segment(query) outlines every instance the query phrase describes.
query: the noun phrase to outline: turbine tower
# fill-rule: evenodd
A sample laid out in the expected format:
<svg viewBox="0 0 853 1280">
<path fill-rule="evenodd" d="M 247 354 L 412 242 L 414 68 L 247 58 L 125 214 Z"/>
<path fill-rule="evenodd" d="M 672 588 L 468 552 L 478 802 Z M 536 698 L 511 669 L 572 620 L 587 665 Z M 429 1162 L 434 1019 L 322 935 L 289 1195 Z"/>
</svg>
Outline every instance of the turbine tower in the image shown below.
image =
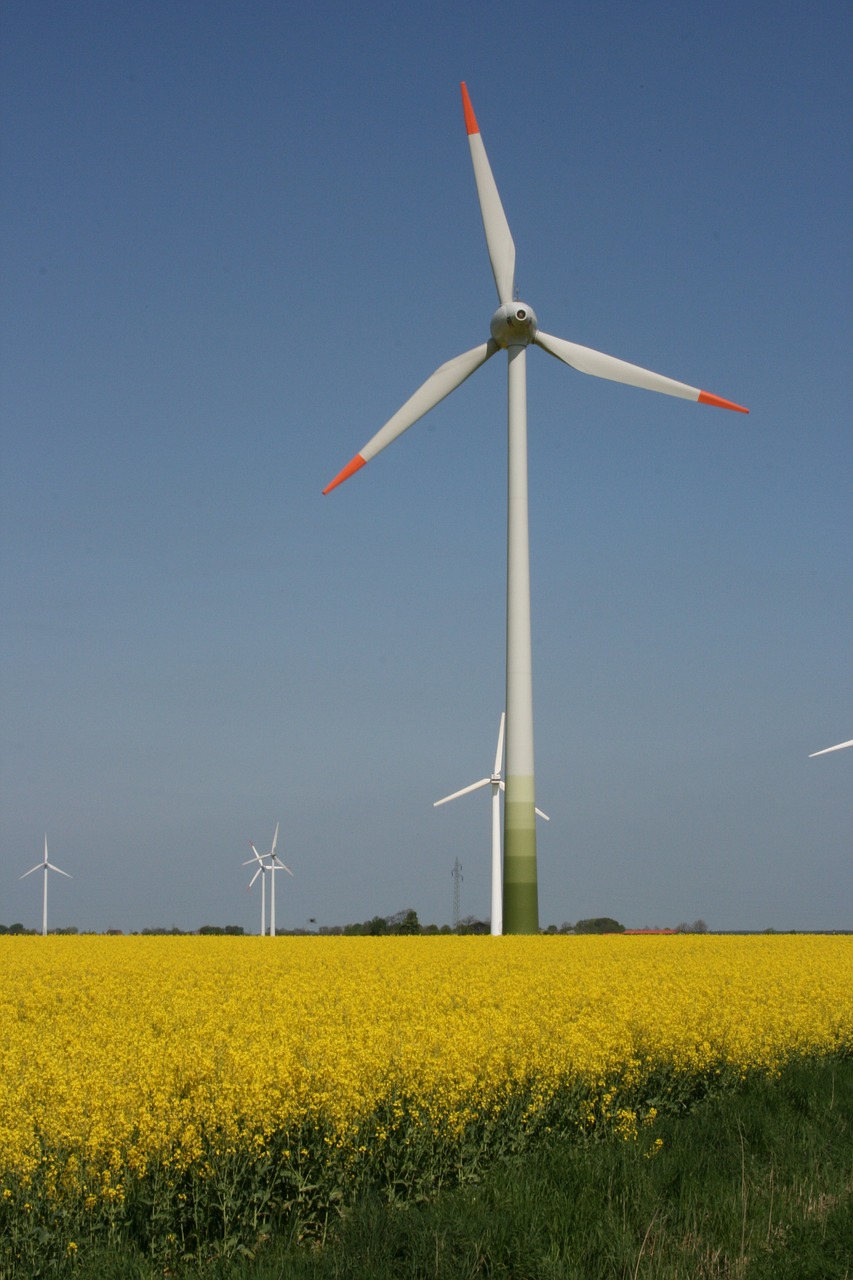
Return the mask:
<svg viewBox="0 0 853 1280">
<path fill-rule="evenodd" d="M 452 914 L 453 926 L 454 931 L 458 929 L 460 916 L 460 886 L 463 879 L 461 865 L 457 856 L 452 873 L 453 881 L 453 910 Z"/>
<path fill-rule="evenodd" d="M 532 343 L 580 372 L 706 404 L 746 412 L 741 405 L 541 331 L 533 308 L 515 298 L 515 247 L 465 83 L 461 84 L 464 115 L 488 251 L 500 304 L 491 321 L 491 339 L 441 365 L 322 491 L 326 494 L 352 475 L 462 383 L 499 350 L 506 350 L 508 359 L 508 483 L 506 681 L 506 781 L 504 823 L 504 926 L 507 933 L 521 934 L 538 932 L 538 888 L 536 854 L 528 515 L 526 387 L 526 348 Z"/>
<path fill-rule="evenodd" d="M 37 871 L 42 870 L 44 875 L 43 886 L 43 901 L 42 936 L 47 936 L 47 910 L 48 888 L 48 871 L 55 871 L 68 878 L 72 878 L 70 875 L 48 861 L 48 851 L 47 838 L 45 833 L 43 860 L 18 878 L 23 879 Z"/>
<path fill-rule="evenodd" d="M 492 789 L 492 859 L 490 932 L 494 936 L 499 936 L 503 933 L 501 845 L 500 810 L 500 792 L 506 788 L 502 777 L 504 733 L 505 729 L 505 713 L 501 713 L 498 741 L 492 774 L 435 802 L 433 807 L 437 807 L 475 790 L 490 785 Z M 547 821 L 551 820 L 537 807 L 535 813 Z"/>
</svg>

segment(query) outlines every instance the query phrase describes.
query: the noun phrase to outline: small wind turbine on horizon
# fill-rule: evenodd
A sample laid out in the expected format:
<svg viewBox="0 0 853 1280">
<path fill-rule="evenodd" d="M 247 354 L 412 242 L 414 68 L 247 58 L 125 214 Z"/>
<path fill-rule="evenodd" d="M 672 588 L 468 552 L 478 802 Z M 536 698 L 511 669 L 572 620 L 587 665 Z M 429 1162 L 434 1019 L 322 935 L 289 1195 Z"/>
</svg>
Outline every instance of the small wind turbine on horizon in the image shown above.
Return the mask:
<svg viewBox="0 0 853 1280">
<path fill-rule="evenodd" d="M 493 936 L 501 936 L 503 931 L 500 806 L 500 792 L 506 788 L 502 778 L 503 752 L 506 713 L 502 712 L 493 771 L 489 777 L 484 778 L 434 802 L 434 808 L 485 786 L 492 786 L 492 848 L 491 871 L 491 910 L 490 931 Z M 539 809 L 535 807 L 535 813 L 546 821 L 550 821 L 549 817 Z"/>
<path fill-rule="evenodd" d="M 265 910 L 265 883 L 266 873 L 270 874 L 271 887 L 270 898 L 270 936 L 276 936 L 275 879 L 275 873 L 281 869 L 293 877 L 293 873 L 276 854 L 276 849 L 279 832 L 279 824 L 277 822 L 270 851 L 263 856 L 259 854 L 253 843 L 250 842 L 254 857 L 242 865 L 249 865 L 257 861 L 258 866 L 248 887 L 251 888 L 257 878 L 261 875 L 261 936 L 265 936 L 266 927 Z"/>
<path fill-rule="evenodd" d="M 853 740 L 850 740 L 810 754 L 808 758 L 812 758 L 853 746 Z"/>
<path fill-rule="evenodd" d="M 258 877 L 261 876 L 261 910 L 260 937 L 266 936 L 266 913 L 265 886 L 267 867 L 261 856 L 252 842 L 250 840 L 250 847 L 253 853 L 253 857 L 242 864 L 245 866 L 258 864 L 254 874 L 247 887 L 251 889 Z"/>
<path fill-rule="evenodd" d="M 47 837 L 45 833 L 44 844 L 44 853 L 43 860 L 37 864 L 18 878 L 23 879 L 37 871 L 42 870 L 44 875 L 43 890 L 42 936 L 47 936 L 47 910 L 48 888 L 48 871 L 54 871 L 68 878 L 72 878 L 69 874 L 48 861 L 48 850 Z"/>
<path fill-rule="evenodd" d="M 488 251 L 500 305 L 490 321 L 490 340 L 442 364 L 322 491 L 327 493 L 346 480 L 460 385 L 501 349 L 508 354 L 508 473 L 506 696 L 506 783 L 504 817 L 504 921 L 507 933 L 537 933 L 539 928 L 535 819 L 527 453 L 526 349 L 532 343 L 580 372 L 705 404 L 748 413 L 743 406 L 540 330 L 534 309 L 515 296 L 515 247 L 466 86 L 461 84 L 464 116 Z M 448 325 L 443 313 L 438 323 L 443 330 Z"/>
</svg>

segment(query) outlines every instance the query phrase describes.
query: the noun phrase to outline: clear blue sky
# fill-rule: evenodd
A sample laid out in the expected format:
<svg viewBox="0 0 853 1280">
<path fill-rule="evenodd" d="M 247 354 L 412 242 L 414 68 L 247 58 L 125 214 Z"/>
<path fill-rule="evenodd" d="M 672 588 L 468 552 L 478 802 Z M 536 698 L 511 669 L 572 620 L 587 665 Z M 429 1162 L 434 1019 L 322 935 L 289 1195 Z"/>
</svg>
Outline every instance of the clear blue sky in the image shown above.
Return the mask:
<svg viewBox="0 0 853 1280">
<path fill-rule="evenodd" d="M 807 753 L 853 736 L 853 615 L 851 375 L 851 10 L 847 3 L 631 3 L 455 4 L 105 3 L 8 0 L 2 17 L 2 776 L 0 922 L 40 922 L 40 877 L 17 878 L 39 859 L 46 830 L 52 859 L 74 878 L 51 883 L 50 924 L 100 929 L 258 922 L 258 899 L 240 862 L 282 822 L 281 852 L 296 876 L 279 884 L 279 927 L 342 923 L 413 906 L 425 923 L 450 921 L 454 857 L 463 863 L 462 914 L 489 912 L 489 802 L 484 792 L 434 811 L 433 800 L 489 772 L 503 699 L 506 360 L 497 357 L 358 476 L 324 499 L 320 490 L 439 363 L 485 340 L 496 303 L 466 141 L 458 83 L 466 79 L 517 247 L 517 284 L 546 329 L 750 406 L 747 418 L 581 376 L 535 349 L 528 360 L 537 801 L 552 817 L 538 839 L 542 925 L 607 913 L 634 927 L 706 919 L 712 928 L 853 928 L 853 750 L 810 761 Z"/>
</svg>

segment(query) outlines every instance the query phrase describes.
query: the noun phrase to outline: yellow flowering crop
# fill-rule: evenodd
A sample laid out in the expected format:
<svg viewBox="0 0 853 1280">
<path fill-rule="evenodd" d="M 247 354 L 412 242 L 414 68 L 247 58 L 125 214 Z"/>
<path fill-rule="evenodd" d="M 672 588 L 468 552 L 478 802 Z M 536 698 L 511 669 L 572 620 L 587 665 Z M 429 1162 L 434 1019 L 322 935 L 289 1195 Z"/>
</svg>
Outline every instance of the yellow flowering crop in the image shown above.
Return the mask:
<svg viewBox="0 0 853 1280">
<path fill-rule="evenodd" d="M 50 1194 L 83 1193 L 88 1203 L 121 1202 L 125 1180 L 144 1176 L 154 1160 L 177 1174 L 238 1150 L 260 1160 L 271 1139 L 316 1121 L 331 1146 L 364 1151 L 366 1129 L 380 1110 L 391 1128 L 396 1114 L 436 1135 L 461 1135 L 477 1117 L 496 1116 L 522 1094 L 533 1111 L 567 1087 L 583 1090 L 586 1124 L 605 1118 L 628 1140 L 652 1113 L 637 1114 L 624 1098 L 663 1070 L 689 1078 L 715 1070 L 774 1070 L 790 1057 L 853 1050 L 853 939 L 842 937 L 676 937 L 394 938 L 0 938 L 3 982 L 0 986 L 0 1179 L 37 1179 Z M 374 1144 L 388 1137 L 376 1123 L 369 1137 Z"/>
</svg>

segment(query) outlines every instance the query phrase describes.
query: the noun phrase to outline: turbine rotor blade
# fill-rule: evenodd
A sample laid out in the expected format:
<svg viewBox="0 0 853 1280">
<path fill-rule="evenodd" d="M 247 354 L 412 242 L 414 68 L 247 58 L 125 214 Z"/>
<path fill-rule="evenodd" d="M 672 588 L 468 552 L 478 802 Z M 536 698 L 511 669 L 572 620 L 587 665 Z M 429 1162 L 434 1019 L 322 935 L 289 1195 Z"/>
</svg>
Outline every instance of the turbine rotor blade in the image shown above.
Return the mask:
<svg viewBox="0 0 853 1280">
<path fill-rule="evenodd" d="M 578 371 L 609 380 L 722 408 L 748 413 L 748 409 L 733 402 L 597 351 L 548 334 L 539 329 L 532 340 L 545 351 Z"/>
<path fill-rule="evenodd" d="M 849 740 L 849 741 L 827 748 L 809 755 L 809 758 L 814 758 L 818 756 L 853 746 L 853 740 Z"/>
<path fill-rule="evenodd" d="M 492 172 L 465 82 L 461 86 L 465 120 L 478 195 L 489 255 L 500 303 L 505 304 L 512 301 L 514 292 L 515 246 Z"/>
<path fill-rule="evenodd" d="M 534 807 L 535 813 L 546 821 L 550 821 L 550 817 L 537 807 Z M 500 780 L 499 786 L 501 791 L 505 792 L 506 788 L 505 780 Z"/>
<path fill-rule="evenodd" d="M 356 472 L 454 390 L 500 349 L 494 338 L 489 341 L 450 360 L 438 368 L 322 491 L 326 495 Z"/>
<path fill-rule="evenodd" d="M 63 871 L 63 870 L 48 862 L 42 864 L 48 868 L 48 869 L 53 870 L 67 877 L 68 878 L 72 878 L 70 874 Z"/>
<path fill-rule="evenodd" d="M 270 856 L 274 857 L 279 833 L 279 823 L 277 822 L 271 847 Z"/>
<path fill-rule="evenodd" d="M 434 807 L 438 806 L 487 785 L 491 784 L 491 778 L 487 777 L 465 787 L 435 802 Z"/>
<path fill-rule="evenodd" d="M 258 877 L 263 871 L 264 869 L 261 865 L 255 872 L 247 887 L 250 889 L 254 884 Z"/>
<path fill-rule="evenodd" d="M 496 754 L 493 775 L 497 776 L 501 774 L 502 768 L 503 751 L 505 724 L 505 712 L 502 712 L 501 716 Z"/>
<path fill-rule="evenodd" d="M 35 866 L 25 873 L 18 878 L 21 879 L 25 878 L 29 875 L 36 871 L 40 870 L 44 868 L 46 864 L 43 862 L 41 862 Z"/>
</svg>

